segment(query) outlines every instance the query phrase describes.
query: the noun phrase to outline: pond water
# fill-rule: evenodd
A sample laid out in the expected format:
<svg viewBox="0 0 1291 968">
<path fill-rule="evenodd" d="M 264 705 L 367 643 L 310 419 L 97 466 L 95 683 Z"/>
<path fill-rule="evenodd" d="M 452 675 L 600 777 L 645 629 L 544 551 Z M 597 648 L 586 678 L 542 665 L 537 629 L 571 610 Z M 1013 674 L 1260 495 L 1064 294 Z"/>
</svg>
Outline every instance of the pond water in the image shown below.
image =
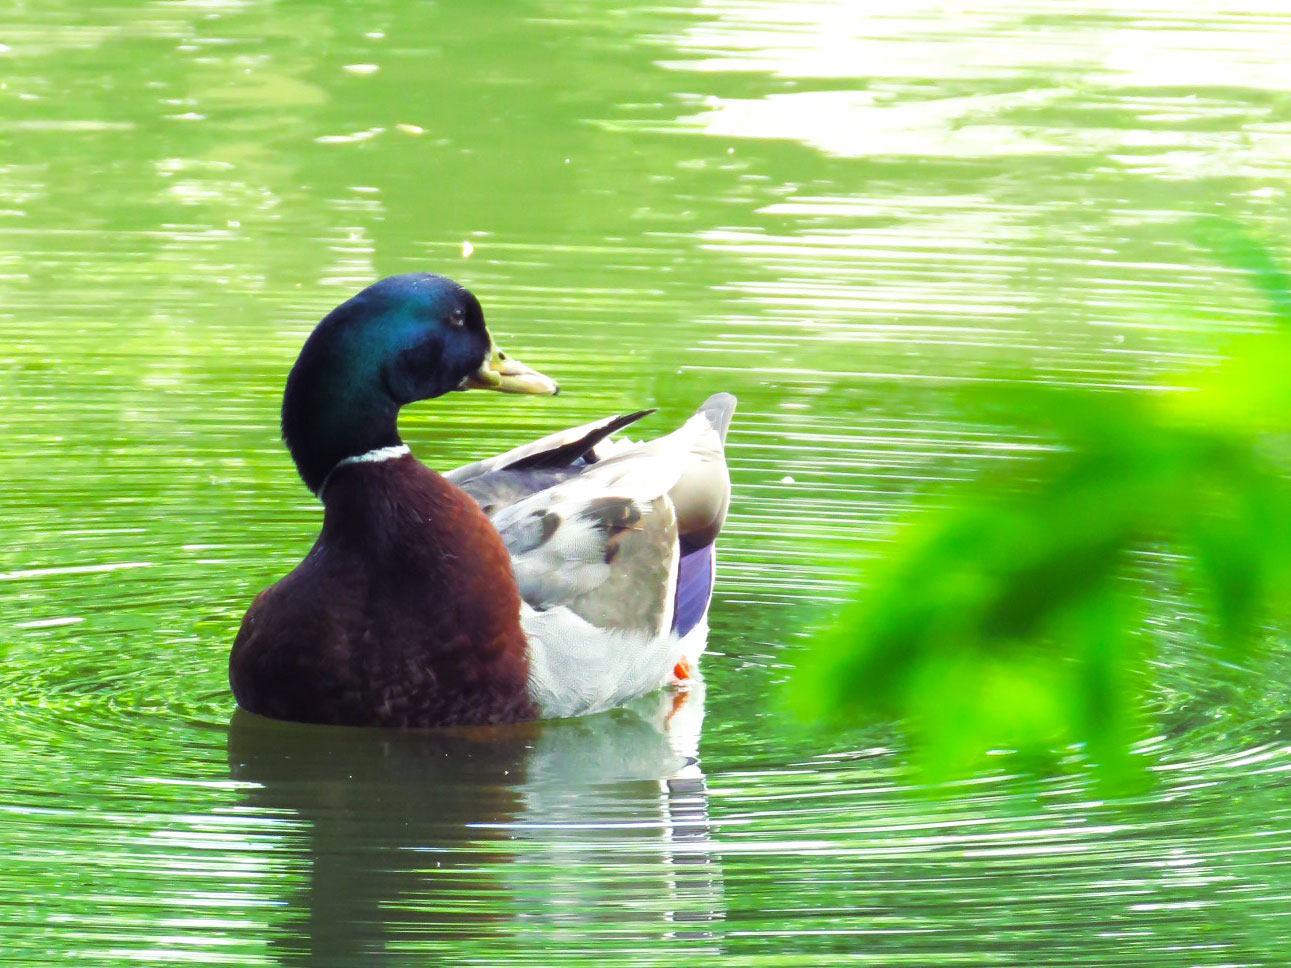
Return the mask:
<svg viewBox="0 0 1291 968">
<path fill-rule="evenodd" d="M 5 965 L 679 965 L 1282 965 L 1291 939 L 1291 676 L 1275 656 L 1237 685 L 1214 679 L 1186 604 L 1161 587 L 1150 621 L 1160 660 L 1152 792 L 1104 802 L 1081 774 L 1037 784 L 999 770 L 942 802 L 913 793 L 899 734 L 889 728 L 805 737 L 774 711 L 805 623 L 844 594 L 851 555 L 879 554 L 903 513 L 942 485 L 1030 452 L 1036 442 L 968 415 L 957 402 L 964 386 L 1011 379 L 1136 387 L 1214 357 L 1229 334 L 1267 327 L 1270 317 L 1241 274 L 1215 265 L 1187 229 L 1193 215 L 1223 212 L 1286 253 L 1291 155 L 1291 18 L 1284 1 L 1084 0 L 1062 4 L 716 0 L 615 9 L 579 0 L 518 0 L 505 4 L 208 0 L 124 3 L 21 0 L 0 13 L 0 947 Z M 379 276 L 417 269 L 444 272 L 474 289 L 503 344 L 563 383 L 557 400 L 470 394 L 409 408 L 403 436 L 431 466 L 451 467 L 580 420 L 655 405 L 651 433 L 674 424 L 712 391 L 733 390 L 742 401 L 730 442 L 736 501 L 725 535 L 705 679 L 666 723 L 667 696 L 586 720 L 469 734 L 364 732 L 285 726 L 236 715 L 226 681 L 226 653 L 249 598 L 300 559 L 321 521 L 276 436 L 281 383 L 306 333 L 325 311 Z"/>
</svg>

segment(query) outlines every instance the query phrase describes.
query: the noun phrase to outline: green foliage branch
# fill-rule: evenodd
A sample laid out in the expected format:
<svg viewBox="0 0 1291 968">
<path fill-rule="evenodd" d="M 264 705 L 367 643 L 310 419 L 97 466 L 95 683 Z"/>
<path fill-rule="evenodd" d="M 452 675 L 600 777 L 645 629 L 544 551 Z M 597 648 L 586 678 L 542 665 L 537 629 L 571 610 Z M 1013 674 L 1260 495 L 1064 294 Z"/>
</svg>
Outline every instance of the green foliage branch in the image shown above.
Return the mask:
<svg viewBox="0 0 1291 968">
<path fill-rule="evenodd" d="M 1141 627 L 1144 582 L 1134 580 L 1145 551 L 1168 548 L 1188 554 L 1213 643 L 1230 659 L 1243 660 L 1277 610 L 1276 595 L 1291 574 L 1291 489 L 1282 459 L 1291 419 L 1291 283 L 1264 249 L 1228 224 L 1211 221 L 1200 227 L 1209 248 L 1250 276 L 1266 295 L 1280 323 L 1274 332 L 1241 340 L 1222 364 L 1168 391 L 1137 393 L 1044 388 L 1010 390 L 1005 409 L 1016 419 L 1045 429 L 1055 445 L 1044 455 L 954 495 L 949 508 L 919 514 L 902 529 L 889 554 L 859 569 L 854 599 L 817 632 L 790 685 L 789 701 L 800 718 L 823 725 L 898 719 L 904 723 L 924 779 L 934 783 L 967 775 L 988 766 L 992 752 L 1009 751 L 1025 772 L 1052 772 L 1074 746 L 1111 792 L 1126 792 L 1143 782 L 1143 758 L 1131 756 L 1132 741 L 1143 733 L 1149 648 Z"/>
</svg>

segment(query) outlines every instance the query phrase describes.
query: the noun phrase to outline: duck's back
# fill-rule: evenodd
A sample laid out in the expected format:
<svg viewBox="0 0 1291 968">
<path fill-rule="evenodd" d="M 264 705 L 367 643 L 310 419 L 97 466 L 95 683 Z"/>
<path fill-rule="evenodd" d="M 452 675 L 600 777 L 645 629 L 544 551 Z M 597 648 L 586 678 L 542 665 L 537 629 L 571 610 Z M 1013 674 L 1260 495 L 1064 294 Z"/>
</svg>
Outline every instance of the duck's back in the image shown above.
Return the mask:
<svg viewBox="0 0 1291 968">
<path fill-rule="evenodd" d="M 459 483 L 482 505 L 505 542 L 524 604 L 520 621 L 527 637 L 530 666 L 529 692 L 542 716 L 559 717 L 584 714 L 611 707 L 662 686 L 695 663 L 706 642 L 706 616 L 715 577 L 715 541 L 729 505 L 730 487 L 723 444 L 736 403 L 730 394 L 716 394 L 679 430 L 647 443 L 601 440 L 603 435 L 648 413 L 641 412 L 580 427 L 446 475 Z M 575 454 L 586 454 L 567 466 L 551 466 Z"/>
<path fill-rule="evenodd" d="M 537 712 L 528 695 L 529 663 L 519 620 L 520 602 L 505 546 L 477 505 L 458 489 L 408 456 L 377 465 L 341 468 L 325 488 L 326 521 L 315 547 L 294 571 L 256 597 L 243 622 L 230 657 L 230 682 L 239 704 L 256 713 L 290 720 L 354 725 L 423 726 L 508 722 L 534 718 Z"/>
</svg>

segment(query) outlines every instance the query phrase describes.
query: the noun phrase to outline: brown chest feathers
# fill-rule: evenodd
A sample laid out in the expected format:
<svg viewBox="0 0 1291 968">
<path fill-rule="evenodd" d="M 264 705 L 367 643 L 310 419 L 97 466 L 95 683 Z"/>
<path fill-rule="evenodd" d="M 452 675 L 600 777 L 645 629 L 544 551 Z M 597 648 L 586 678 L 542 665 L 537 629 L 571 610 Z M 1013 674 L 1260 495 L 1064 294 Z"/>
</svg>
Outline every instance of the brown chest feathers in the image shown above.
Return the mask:
<svg viewBox="0 0 1291 968">
<path fill-rule="evenodd" d="M 527 695 L 528 659 L 519 620 L 520 600 L 506 547 L 483 513 L 466 494 L 407 455 L 397 460 L 341 467 L 325 487 L 325 525 L 311 552 L 292 572 L 257 596 L 244 618 L 230 657 L 230 683 L 240 706 L 273 718 L 320 723 L 381 726 L 426 726 L 512 722 L 535 718 L 537 712 Z"/>
</svg>

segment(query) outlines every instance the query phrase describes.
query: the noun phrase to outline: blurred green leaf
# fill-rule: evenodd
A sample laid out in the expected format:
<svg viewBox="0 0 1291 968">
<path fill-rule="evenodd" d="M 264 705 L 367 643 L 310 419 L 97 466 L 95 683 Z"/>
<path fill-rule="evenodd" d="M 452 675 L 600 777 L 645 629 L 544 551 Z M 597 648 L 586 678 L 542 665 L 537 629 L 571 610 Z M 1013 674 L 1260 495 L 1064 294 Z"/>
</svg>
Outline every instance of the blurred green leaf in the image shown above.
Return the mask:
<svg viewBox="0 0 1291 968">
<path fill-rule="evenodd" d="M 791 683 L 789 702 L 801 718 L 822 724 L 899 718 L 906 724 L 916 762 L 929 781 L 945 781 L 983 768 L 1009 751 L 1008 767 L 1049 773 L 1068 747 L 1081 749 L 1107 791 L 1130 792 L 1145 783 L 1144 760 L 1131 754 L 1132 742 L 1144 732 L 1148 661 L 1129 565 L 1147 548 L 1173 544 L 1190 553 L 1198 596 L 1211 619 L 1214 639 L 1232 660 L 1244 657 L 1272 612 L 1274 592 L 1291 576 L 1291 490 L 1278 462 L 1291 421 L 1291 327 L 1236 343 L 1234 357 L 1173 392 L 1149 394 L 1027 387 L 993 388 L 995 402 L 1049 442 L 1034 460 L 1007 462 L 1003 471 L 962 490 L 947 510 L 914 516 L 884 557 L 859 570 L 855 599 L 814 635 L 813 647 Z M 1221 219 L 1199 223 L 1198 234 L 1223 262 L 1248 271 L 1283 323 L 1291 321 L 1291 282 L 1263 247 Z"/>
</svg>

